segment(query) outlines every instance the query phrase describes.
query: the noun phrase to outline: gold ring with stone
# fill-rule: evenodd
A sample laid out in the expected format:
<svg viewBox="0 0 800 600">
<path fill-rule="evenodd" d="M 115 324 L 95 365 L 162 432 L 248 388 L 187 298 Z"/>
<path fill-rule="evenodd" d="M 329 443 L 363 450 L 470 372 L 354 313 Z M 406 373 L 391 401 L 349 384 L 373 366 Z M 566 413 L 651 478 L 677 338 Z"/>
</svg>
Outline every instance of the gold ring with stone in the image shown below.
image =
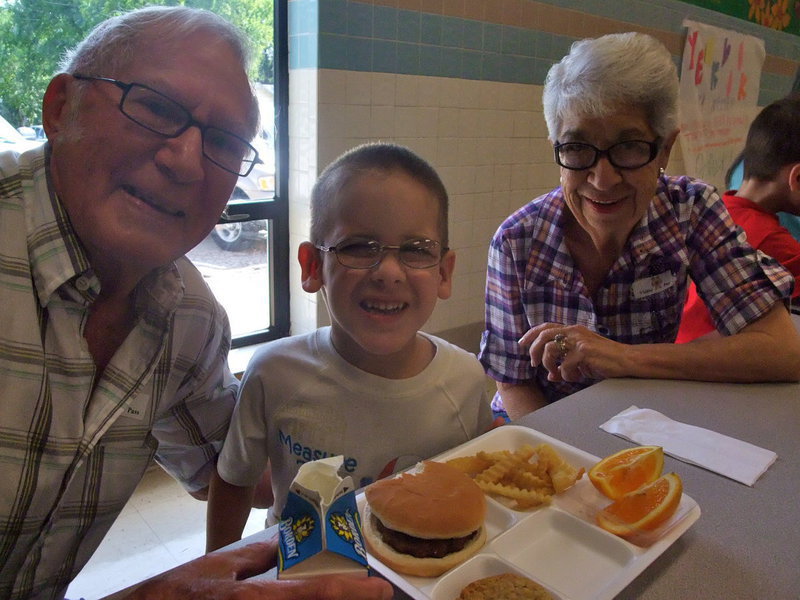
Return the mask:
<svg viewBox="0 0 800 600">
<path fill-rule="evenodd" d="M 559 333 L 555 335 L 553 340 L 562 358 L 567 354 L 568 350 L 567 341 L 567 337 L 563 333 Z"/>
</svg>

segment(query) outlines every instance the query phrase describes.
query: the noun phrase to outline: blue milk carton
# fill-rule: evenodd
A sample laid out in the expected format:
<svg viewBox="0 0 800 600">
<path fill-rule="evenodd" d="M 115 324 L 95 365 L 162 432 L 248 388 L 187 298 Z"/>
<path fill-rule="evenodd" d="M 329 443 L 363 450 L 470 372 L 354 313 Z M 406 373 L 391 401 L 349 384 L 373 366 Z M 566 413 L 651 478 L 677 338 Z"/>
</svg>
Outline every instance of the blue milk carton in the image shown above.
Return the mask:
<svg viewBox="0 0 800 600">
<path fill-rule="evenodd" d="M 303 464 L 291 485 L 279 525 L 279 550 L 278 579 L 296 579 L 325 574 L 368 574 L 367 556 L 362 535 L 361 521 L 356 504 L 354 487 L 351 476 L 340 477 L 339 471 L 343 463 L 343 456 L 337 456 Z"/>
</svg>

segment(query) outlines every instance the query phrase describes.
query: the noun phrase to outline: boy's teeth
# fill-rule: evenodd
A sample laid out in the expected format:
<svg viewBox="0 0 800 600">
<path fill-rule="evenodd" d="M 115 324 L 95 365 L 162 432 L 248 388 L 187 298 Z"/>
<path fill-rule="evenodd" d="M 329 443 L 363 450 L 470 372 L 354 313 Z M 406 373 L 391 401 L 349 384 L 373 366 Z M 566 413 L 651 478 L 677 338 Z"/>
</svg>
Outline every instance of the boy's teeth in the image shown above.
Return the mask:
<svg viewBox="0 0 800 600">
<path fill-rule="evenodd" d="M 385 303 L 367 302 L 364 307 L 370 310 L 387 311 L 397 311 L 403 308 L 404 304 L 400 303 Z"/>
</svg>

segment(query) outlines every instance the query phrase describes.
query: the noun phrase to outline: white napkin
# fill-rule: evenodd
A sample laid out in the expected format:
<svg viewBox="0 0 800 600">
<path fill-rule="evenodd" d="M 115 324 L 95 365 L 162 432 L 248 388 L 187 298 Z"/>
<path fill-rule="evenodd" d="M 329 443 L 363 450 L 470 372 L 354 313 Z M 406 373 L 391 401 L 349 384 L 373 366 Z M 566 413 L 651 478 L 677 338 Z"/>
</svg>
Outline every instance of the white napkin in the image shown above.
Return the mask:
<svg viewBox="0 0 800 600">
<path fill-rule="evenodd" d="M 654 410 L 632 406 L 600 425 L 601 429 L 640 444 L 661 446 L 665 453 L 683 461 L 703 467 L 750 486 L 773 464 L 777 457 L 776 453 L 737 439 L 706 429 L 675 421 Z"/>
</svg>

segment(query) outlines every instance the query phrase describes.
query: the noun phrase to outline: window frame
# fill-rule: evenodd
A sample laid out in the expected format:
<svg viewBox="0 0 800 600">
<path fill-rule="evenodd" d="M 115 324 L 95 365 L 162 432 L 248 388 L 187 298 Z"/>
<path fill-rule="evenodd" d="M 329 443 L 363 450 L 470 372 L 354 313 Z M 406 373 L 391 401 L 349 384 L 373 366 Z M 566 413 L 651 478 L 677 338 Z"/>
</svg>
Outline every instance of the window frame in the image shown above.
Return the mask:
<svg viewBox="0 0 800 600">
<path fill-rule="evenodd" d="M 240 348 L 288 336 L 290 328 L 289 300 L 289 240 L 288 189 L 289 160 L 288 109 L 289 105 L 288 42 L 288 0 L 274 0 L 274 60 L 275 154 L 275 187 L 273 197 L 262 200 L 237 201 L 228 205 L 228 213 L 234 222 L 243 222 L 266 219 L 269 227 L 269 248 L 268 252 L 270 280 L 270 328 L 232 338 L 232 348 Z M 230 222 L 222 218 L 220 224 Z M 237 215 L 248 215 L 240 219 Z"/>
</svg>

